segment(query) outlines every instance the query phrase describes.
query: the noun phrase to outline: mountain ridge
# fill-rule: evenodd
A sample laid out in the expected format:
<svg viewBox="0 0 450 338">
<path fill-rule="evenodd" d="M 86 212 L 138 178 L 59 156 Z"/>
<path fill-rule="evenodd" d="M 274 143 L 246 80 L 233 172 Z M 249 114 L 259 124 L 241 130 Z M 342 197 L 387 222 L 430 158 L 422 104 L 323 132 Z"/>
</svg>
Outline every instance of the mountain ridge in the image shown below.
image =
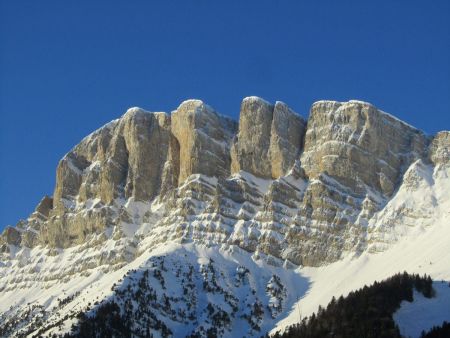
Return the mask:
<svg viewBox="0 0 450 338">
<path fill-rule="evenodd" d="M 242 101 L 239 123 L 221 115 L 200 100 L 185 100 L 172 114 L 147 112 L 139 108 L 131 108 L 120 118 L 112 121 L 84 138 L 58 164 L 54 197 L 44 197 L 29 218 L 5 229 L 0 238 L 0 254 L 2 258 L 0 288 L 14 311 L 3 313 L 23 313 L 25 306 L 8 299 L 16 289 L 24 289 L 24 298 L 61 313 L 54 297 L 36 299 L 30 292 L 35 289 L 57 291 L 74 279 L 85 286 L 75 292 L 87 292 L 86 280 L 100 280 L 143 264 L 161 248 L 173 245 L 213 248 L 236 262 L 249 259 L 264 267 L 273 266 L 283 284 L 287 282 L 286 297 L 277 301 L 281 309 L 258 318 L 258 326 L 265 330 L 285 316 L 299 294 L 280 271 L 292 271 L 304 267 L 325 267 L 353 256 L 355 262 L 362 257 L 388 251 L 404 238 L 433 227 L 433 223 L 444 221 L 450 200 L 445 192 L 450 176 L 450 132 L 444 131 L 432 137 L 365 102 L 319 101 L 313 104 L 307 121 L 282 102 L 270 103 L 255 96 Z M 263 272 L 264 278 L 249 289 L 248 300 L 253 289 L 262 303 L 273 304 L 263 290 L 272 277 Z M 225 288 L 233 280 L 235 265 L 224 263 L 230 270 L 224 273 L 222 289 L 233 295 L 237 290 Z M 87 303 L 74 296 L 75 308 L 82 309 Z M 230 258 L 229 252 L 240 252 L 238 258 Z M 258 268 L 251 268 L 252 274 L 259 275 Z M 103 283 L 111 288 L 108 278 Z M 179 255 L 169 250 L 167 255 Z"/>
<path fill-rule="evenodd" d="M 331 190 L 340 189 L 358 198 L 366 197 L 358 209 L 370 215 L 384 203 L 398 187 L 407 166 L 418 159 L 428 162 L 446 162 L 448 155 L 449 133 L 444 131 L 432 137 L 363 101 L 352 100 L 348 102 L 320 101 L 313 104 L 308 122 L 279 100 L 273 105 L 257 97 L 247 97 L 242 102 L 239 126 L 231 119 L 221 115 L 199 100 L 186 100 L 169 115 L 165 113 L 152 113 L 136 107 L 130 109 L 119 119 L 114 120 L 87 136 L 60 161 L 57 171 L 57 180 L 52 204 L 47 197 L 31 216 L 31 232 L 22 235 L 8 227 L 3 234 L 3 242 L 18 244 L 19 237 L 24 237 L 24 245 L 35 246 L 35 232 L 39 230 L 41 222 L 52 213 L 58 218 L 62 218 L 75 202 L 99 199 L 101 203 L 110 204 L 117 198 L 132 198 L 137 201 L 148 201 L 180 186 L 192 174 L 201 174 L 212 177 L 226 178 L 241 171 L 266 179 L 278 179 L 294 169 L 297 176 L 310 183 L 318 180 L 318 186 L 305 191 L 310 202 L 304 208 L 325 211 L 316 219 L 319 224 L 324 217 L 327 224 L 348 223 L 345 215 L 338 218 L 339 207 L 317 202 L 324 193 L 335 203 L 353 204 L 356 200 L 344 201 L 340 198 L 336 201 Z M 40 234 L 39 244 L 66 247 L 85 239 L 79 234 L 72 235 L 73 239 L 64 239 L 68 221 L 56 223 L 42 230 L 49 235 Z M 377 138 L 391 138 L 390 146 L 400 148 L 396 154 Z M 108 216 L 100 215 L 93 220 L 106 226 Z M 102 230 L 94 224 L 82 230 L 89 233 Z M 304 218 L 314 219 L 314 214 L 306 209 Z M 335 214 L 334 219 L 327 216 L 330 212 Z"/>
</svg>

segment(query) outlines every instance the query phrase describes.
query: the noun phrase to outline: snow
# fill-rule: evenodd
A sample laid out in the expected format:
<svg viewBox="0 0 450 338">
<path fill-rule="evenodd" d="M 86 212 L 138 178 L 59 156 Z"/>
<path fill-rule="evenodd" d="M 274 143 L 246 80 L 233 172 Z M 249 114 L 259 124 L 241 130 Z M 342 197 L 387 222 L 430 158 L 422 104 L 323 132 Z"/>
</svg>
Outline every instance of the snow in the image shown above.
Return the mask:
<svg viewBox="0 0 450 338">
<path fill-rule="evenodd" d="M 124 116 L 126 115 L 130 115 L 142 113 L 151 113 L 139 107 L 132 107 L 128 109 L 124 115 Z"/>
<path fill-rule="evenodd" d="M 87 171 L 100 171 L 101 167 L 101 161 L 96 160 L 98 161 L 94 161 L 85 169 L 83 170 Z"/>
<path fill-rule="evenodd" d="M 255 301 L 250 290 L 255 289 L 255 296 L 271 309 L 260 320 L 261 332 L 250 332 L 245 320 L 237 319 L 227 336 L 259 336 L 276 326 L 276 331 L 298 322 L 300 314 L 305 317 L 316 311 L 319 305 L 326 306 L 333 296 L 346 295 L 351 291 L 401 272 L 428 274 L 435 280 L 436 298 L 426 299 L 416 292 L 413 303 L 403 303 L 394 317 L 404 334 L 416 337 L 424 329 L 441 324 L 444 319 L 450 320 L 450 292 L 448 286 L 450 279 L 450 179 L 450 167 L 415 161 L 406 172 L 402 184 L 382 210 L 375 214 L 364 229 L 370 245 L 362 254 L 349 253 L 335 263 L 320 267 L 298 267 L 257 251 L 252 254 L 231 245 L 217 245 L 217 238 L 228 238 L 230 243 L 239 238 L 250 239 L 264 234 L 282 243 L 283 237 L 273 229 L 284 225 L 275 222 L 271 223 L 272 228 L 252 226 L 255 220 L 250 218 L 232 223 L 217 219 L 214 213 L 201 213 L 189 219 L 178 222 L 177 208 L 171 211 L 173 228 L 155 227 L 156 222 L 166 213 L 164 200 L 142 202 L 131 199 L 114 201 L 117 209 L 124 208 L 131 218 L 120 224 L 121 229 L 111 227 L 88 242 L 72 248 L 54 250 L 38 247 L 32 249 L 11 247 L 10 259 L 0 264 L 0 314 L 23 310 L 28 303 L 42 305 L 46 311 L 55 310 L 48 320 L 52 321 L 71 313 L 85 309 L 88 303 L 113 297 L 111 286 L 119 282 L 128 271 L 135 269 L 139 272 L 149 267 L 150 260 L 157 256 L 165 256 L 173 267 L 190 264 L 199 269 L 212 258 L 221 274 L 219 284 L 240 300 Z M 217 178 L 192 174 L 179 191 L 188 191 L 183 200 L 202 210 L 206 203 L 189 197 L 190 184 L 197 183 L 217 187 Z M 238 172 L 231 180 L 243 180 L 263 196 L 268 192 L 273 181 L 259 178 L 245 172 Z M 196 238 L 208 244 L 181 243 L 171 240 L 175 231 L 195 231 Z M 228 305 L 218 295 L 199 295 L 198 307 L 203 308 L 210 301 L 226 310 Z M 301 194 L 311 182 L 288 176 L 280 179 L 279 183 L 291 184 Z M 230 200 L 227 206 L 233 214 L 246 214 L 247 201 L 240 204 Z M 175 277 L 168 272 L 165 276 L 171 294 L 176 295 L 180 290 Z M 320 178 L 338 191 L 350 192 L 330 177 L 324 175 Z M 296 210 L 274 201 L 271 207 L 282 209 L 288 215 L 295 215 Z M 247 268 L 251 276 L 236 287 L 236 275 L 242 275 Z M 65 306 L 58 308 L 58 299 L 79 294 Z M 83 208 L 88 210 L 97 206 L 100 200 L 87 200 Z M 182 335 L 191 327 L 183 327 L 173 322 L 174 331 Z M 373 200 L 380 197 L 369 190 L 367 199 Z M 162 233 L 166 235 L 157 243 L 151 240 Z M 278 286 L 273 275 L 278 276 L 284 288 Z M 72 323 L 69 319 L 62 328 L 67 331 Z M 201 293 L 201 280 L 195 289 Z M 125 235 L 117 238 L 119 230 Z M 426 306 L 428 315 L 422 315 Z M 20 288 L 20 298 L 16 295 Z"/>
<path fill-rule="evenodd" d="M 218 112 L 212 107 L 205 103 L 201 100 L 197 99 L 189 99 L 184 101 L 178 106 L 177 110 L 172 112 L 173 113 L 180 109 L 182 106 L 187 105 L 192 105 L 196 106 L 196 110 L 195 113 L 202 113 L 202 107 L 210 114 L 212 114 L 216 116 L 221 119 L 223 119 L 229 121 L 234 121 L 230 117 L 223 115 Z"/>
<path fill-rule="evenodd" d="M 403 236 L 414 236 L 414 233 L 422 233 L 426 227 L 434 227 L 436 223 L 445 223 L 448 218 L 450 209 L 450 200 L 449 196 L 450 186 L 450 180 L 448 179 L 450 172 L 450 168 L 446 167 L 434 167 L 419 160 L 412 164 L 405 174 L 402 186 L 398 190 L 385 207 L 370 220 L 369 225 L 374 242 L 384 241 L 391 242 Z M 376 250 L 377 246 L 373 244 L 373 248 Z"/>
<path fill-rule="evenodd" d="M 426 298 L 420 293 L 414 290 L 413 302 L 403 301 L 399 310 L 394 313 L 393 317 L 398 326 L 402 335 L 410 338 L 420 337 L 422 330 L 428 331 L 434 326 L 440 326 L 445 321 L 450 322 L 450 283 L 441 281 L 442 282 L 434 282 L 433 287 L 436 292 L 436 296 L 432 298 Z"/>
<path fill-rule="evenodd" d="M 257 189 L 260 193 L 265 194 L 266 194 L 269 189 L 270 185 L 273 182 L 270 180 L 257 177 L 245 171 L 238 171 L 240 172 L 232 176 L 232 178 L 237 179 L 242 179 Z"/>
<path fill-rule="evenodd" d="M 291 171 L 288 175 L 281 178 L 279 179 L 281 180 L 292 186 L 300 192 L 303 193 L 306 189 L 308 185 L 308 182 L 302 178 L 295 178 L 292 174 L 292 169 Z"/>
<path fill-rule="evenodd" d="M 450 259 L 450 226 L 444 217 L 438 222 L 430 227 L 409 234 L 385 252 L 375 254 L 367 252 L 358 257 L 348 256 L 341 261 L 319 268 L 307 267 L 290 270 L 268 264 L 262 253 L 250 254 L 234 246 L 210 247 L 192 244 L 167 243 L 144 251 L 135 260 L 115 271 L 103 272 L 104 266 L 91 269 L 87 275 L 75 275 L 52 282 L 49 287 L 42 283 L 27 283 L 27 287 L 21 290 L 21 298 L 12 290 L 1 293 L 0 312 L 8 311 L 9 307 L 36 302 L 44 304 L 47 309 L 53 309 L 57 304 L 57 299 L 80 293 L 68 306 L 59 311 L 60 317 L 83 307 L 98 298 L 103 299 L 112 295 L 111 286 L 119 280 L 128 270 L 144 268 L 151 257 L 160 256 L 172 257 L 183 264 L 204 264 L 212 257 L 224 274 L 224 281 L 231 281 L 233 275 L 242 270 L 240 266 L 248 268 L 252 276 L 251 284 L 257 291 L 257 296 L 271 304 L 273 310 L 278 304 L 278 300 L 267 294 L 267 286 L 275 284 L 271 280 L 273 272 L 279 276 L 287 291 L 283 309 L 275 319 L 264 317 L 262 329 L 269 331 L 277 321 L 277 330 L 298 322 L 299 314 L 306 317 L 316 311 L 319 305 L 325 306 L 333 296 L 345 295 L 350 291 L 405 270 L 410 273 L 430 274 L 436 281 L 445 280 L 445 284 L 435 283 L 437 297 L 433 299 L 426 299 L 415 293 L 413 304 L 404 303 L 394 317 L 403 332 L 416 338 L 421 329 L 440 324 L 441 319 L 448 318 L 450 295 L 448 284 L 450 277 L 449 263 Z M 83 249 L 75 247 L 60 251 L 58 256 L 49 256 L 39 248 L 19 250 L 15 255 L 23 257 L 19 261 L 36 262 L 44 260 L 41 264 L 41 272 L 33 278 L 38 280 L 43 276 L 49 277 L 95 253 L 97 249 Z M 239 327 L 247 327 L 239 320 L 228 336 L 242 336 L 248 334 L 247 330 L 240 331 Z M 423 307 L 428 305 L 434 305 L 429 316 L 423 316 L 423 322 L 418 322 L 417 317 Z M 245 287 L 233 288 L 233 294 L 240 299 L 246 298 Z M 217 298 L 200 298 L 199 307 L 205 306 L 209 300 L 225 307 Z M 127 206 L 135 208 L 139 215 L 148 208 L 130 201 Z M 113 240 L 107 240 L 102 250 L 106 250 L 115 245 Z M 159 210 L 161 206 L 155 203 L 147 209 Z M 168 286 L 176 282 L 168 276 Z M 70 329 L 70 320 L 63 328 Z M 177 327 L 180 333 L 188 329 Z M 175 283 L 170 289 L 177 290 Z M 415 329 L 413 323 L 417 323 Z"/>
<path fill-rule="evenodd" d="M 243 102 L 248 102 L 246 101 L 255 102 L 260 102 L 270 106 L 272 104 L 270 103 L 264 99 L 257 96 L 248 96 L 243 99 Z"/>
<path fill-rule="evenodd" d="M 326 306 L 333 296 L 347 295 L 351 291 L 371 284 L 376 280 L 380 281 L 404 270 L 410 273 L 428 274 L 435 280 L 450 281 L 450 249 L 450 224 L 447 218 L 443 218 L 426 230 L 419 230 L 403 238 L 389 249 L 383 252 L 374 254 L 366 251 L 359 257 L 348 256 L 342 260 L 332 264 L 318 268 L 310 267 L 304 267 L 297 270 L 299 274 L 310 281 L 311 287 L 301 299 L 297 306 L 301 309 L 302 315 L 308 316 L 317 310 L 319 305 Z M 277 330 L 281 330 L 297 322 L 297 312 L 293 310 L 285 320 L 279 322 Z M 449 309 L 450 302 L 446 302 Z"/>
<path fill-rule="evenodd" d="M 69 169 L 73 172 L 80 176 L 81 174 L 82 176 L 82 170 L 81 170 L 75 165 L 70 157 L 66 156 L 63 158 L 66 159 L 66 163 L 67 163 Z"/>
<path fill-rule="evenodd" d="M 178 110 L 181 106 L 182 106 L 190 104 L 197 105 L 204 105 L 204 102 L 202 100 L 198 99 L 188 99 L 183 101 L 179 104 Z"/>
<path fill-rule="evenodd" d="M 321 267 L 304 267 L 297 270 L 300 275 L 309 280 L 311 286 L 292 310 L 287 318 L 279 322 L 273 333 L 299 321 L 297 307 L 300 308 L 303 316 L 308 316 L 317 310 L 319 305 L 326 306 L 333 296 L 337 298 L 341 295 L 346 295 L 351 291 L 384 279 L 404 270 L 410 273 L 428 274 L 436 281 L 450 281 L 450 194 L 450 168 L 443 166 L 434 167 L 426 164 L 419 160 L 412 164 L 405 175 L 405 182 L 383 210 L 373 217 L 370 223 L 370 228 L 387 231 L 386 226 L 392 228 L 390 234 L 395 233 L 395 238 L 389 237 L 389 231 L 386 239 L 387 250 L 378 253 L 367 250 L 359 256 L 352 254 L 337 262 Z M 446 307 L 441 316 L 435 316 L 438 323 L 442 317 L 449 319 L 450 304 L 449 291 L 441 288 L 440 283 L 435 283 L 438 293 L 438 298 L 431 300 L 426 299 L 417 304 L 438 304 L 438 306 Z M 391 225 L 390 220 L 405 220 L 405 205 L 410 211 L 423 210 L 420 214 L 413 213 L 414 226 L 404 225 L 401 221 Z M 413 326 L 414 317 L 405 315 L 400 311 L 400 321 L 405 327 L 409 325 Z M 438 325 L 431 320 L 423 325 Z M 408 333 L 413 337 L 418 337 L 413 333 Z M 420 296 L 415 297 L 420 300 Z"/>
</svg>

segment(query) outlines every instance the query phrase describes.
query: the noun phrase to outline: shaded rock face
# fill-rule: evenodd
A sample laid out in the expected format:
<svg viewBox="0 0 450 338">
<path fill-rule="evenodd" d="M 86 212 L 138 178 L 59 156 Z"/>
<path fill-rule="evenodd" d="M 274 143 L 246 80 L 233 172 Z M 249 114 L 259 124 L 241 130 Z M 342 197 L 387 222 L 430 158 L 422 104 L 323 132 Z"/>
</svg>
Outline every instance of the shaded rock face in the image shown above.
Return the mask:
<svg viewBox="0 0 450 338">
<path fill-rule="evenodd" d="M 271 168 L 271 178 L 278 178 L 287 174 L 299 157 L 306 130 L 306 121 L 294 112 L 285 104 L 281 102 L 276 102 L 273 113 L 273 117 L 271 127 L 271 133 L 269 153 Z"/>
<path fill-rule="evenodd" d="M 44 196 L 37 206 L 35 211 L 41 215 L 43 219 L 46 219 L 49 215 L 49 214 L 53 207 L 53 198 L 48 196 Z"/>
<path fill-rule="evenodd" d="M 255 97 L 250 97 L 243 100 L 241 107 L 239 125 L 239 131 L 232 149 L 232 160 L 231 169 L 232 173 L 236 173 L 240 171 L 246 171 L 257 176 L 267 178 L 277 178 L 286 174 L 292 167 L 299 156 L 305 129 L 306 122 L 300 116 L 295 113 L 284 103 L 278 102 L 274 106 L 259 98 Z"/>
<path fill-rule="evenodd" d="M 121 119 L 112 122 L 86 138 L 60 161 L 57 171 L 57 180 L 54 197 L 55 205 L 47 225 L 42 232 L 42 241 L 55 246 L 65 246 L 83 241 L 89 234 L 102 232 L 106 228 L 115 224 L 118 216 L 114 206 L 116 199 L 127 199 L 131 198 L 135 201 L 150 201 L 162 192 L 175 188 L 178 179 L 179 153 L 178 143 L 171 132 L 171 117 L 164 113 L 150 113 L 138 108 L 130 108 Z M 77 211 L 86 209 L 90 210 L 82 213 Z"/>
<path fill-rule="evenodd" d="M 21 235 L 19 230 L 13 227 L 6 227 L 6 228 L 2 234 L 1 236 L 4 243 L 15 245 L 19 245 L 21 241 Z"/>
<path fill-rule="evenodd" d="M 220 243 L 236 245 L 248 251 L 284 259 L 296 264 L 319 265 L 337 260 L 345 253 L 365 251 L 371 240 L 384 238 L 379 229 L 376 237 L 368 233 L 368 224 L 396 194 L 411 163 L 418 160 L 437 166 L 449 164 L 450 133 L 442 132 L 431 139 L 418 130 L 364 102 L 354 101 L 347 102 L 321 101 L 312 105 L 308 123 L 282 102 L 271 104 L 259 98 L 251 97 L 242 101 L 239 124 L 221 115 L 199 100 L 186 100 L 171 114 L 147 112 L 138 108 L 129 109 L 120 119 L 111 122 L 85 138 L 60 161 L 57 170 L 57 180 L 53 198 L 45 197 L 30 217 L 0 237 L 0 249 L 6 253 L 10 245 L 33 247 L 40 244 L 52 247 L 65 247 L 93 242 L 100 243 L 106 239 L 139 241 L 145 238 L 146 245 L 156 245 L 170 241 L 194 241 L 213 245 Z M 130 252 L 114 253 L 115 257 L 134 257 Z M 154 203 L 162 212 L 153 211 Z"/>
<path fill-rule="evenodd" d="M 108 204 L 118 197 L 128 198 L 132 197 L 136 200 L 150 200 L 158 194 L 163 183 L 162 179 L 164 166 L 168 160 L 177 161 L 172 153 L 177 151 L 170 129 L 170 117 L 164 113 L 150 113 L 137 108 L 132 108 L 119 120 L 113 122 L 90 135 L 61 160 L 58 166 L 55 196 L 56 205 L 60 206 L 63 199 L 70 200 L 76 196 L 78 202 L 84 202 L 90 199 L 98 198 L 104 203 Z M 172 177 L 165 177 L 165 184 L 176 179 Z M 176 170 L 172 175 L 177 175 Z"/>
</svg>

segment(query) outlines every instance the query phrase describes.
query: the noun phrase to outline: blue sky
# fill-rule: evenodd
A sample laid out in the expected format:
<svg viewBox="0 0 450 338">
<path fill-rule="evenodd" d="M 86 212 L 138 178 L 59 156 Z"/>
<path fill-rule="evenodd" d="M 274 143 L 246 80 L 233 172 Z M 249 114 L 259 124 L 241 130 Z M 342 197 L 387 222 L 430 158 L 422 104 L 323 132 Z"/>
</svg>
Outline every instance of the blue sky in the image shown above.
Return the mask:
<svg viewBox="0 0 450 338">
<path fill-rule="evenodd" d="M 124 113 L 128 107 L 139 106 L 151 111 L 172 111 L 186 98 L 200 98 L 224 114 L 237 118 L 241 98 L 256 94 L 270 101 L 280 100 L 287 103 L 300 114 L 307 116 L 312 102 L 322 99 L 344 100 L 355 99 L 365 100 L 431 134 L 450 126 L 450 1 L 123 1 L 0 1 L 0 228 L 27 217 L 44 194 L 53 194 L 56 163 L 67 151 L 93 130 Z"/>
</svg>

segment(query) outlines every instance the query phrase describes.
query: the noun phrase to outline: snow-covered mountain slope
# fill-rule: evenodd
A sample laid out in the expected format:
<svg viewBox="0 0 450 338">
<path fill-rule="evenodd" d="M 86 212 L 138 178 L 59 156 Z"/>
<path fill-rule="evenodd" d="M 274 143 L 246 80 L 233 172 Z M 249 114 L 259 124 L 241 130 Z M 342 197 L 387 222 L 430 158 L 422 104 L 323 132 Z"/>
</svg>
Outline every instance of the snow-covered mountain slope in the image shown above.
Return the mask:
<svg viewBox="0 0 450 338">
<path fill-rule="evenodd" d="M 428 332 L 433 326 L 441 326 L 444 321 L 449 321 L 450 317 L 450 284 L 447 282 L 442 281 L 433 283 L 433 288 L 437 294 L 432 298 L 427 298 L 418 292 L 414 292 L 414 301 L 410 303 L 406 301 L 402 302 L 401 307 L 394 315 L 394 319 L 399 327 L 401 334 L 407 337 L 419 337 L 423 331 Z"/>
<path fill-rule="evenodd" d="M 388 227 L 390 232 L 399 236 L 395 245 L 391 243 L 389 249 L 376 253 L 369 250 L 358 256 L 349 256 L 337 262 L 318 268 L 304 267 L 296 271 L 309 280 L 311 287 L 295 306 L 297 311 L 292 311 L 290 315 L 279 323 L 277 329 L 282 329 L 298 321 L 298 308 L 305 317 L 316 311 L 319 305 L 326 306 L 333 296 L 338 297 L 375 281 L 384 279 L 396 273 L 406 271 L 410 273 L 428 274 L 436 281 L 450 281 L 450 182 L 448 178 L 450 174 L 450 167 L 440 166 L 434 168 L 415 162 L 408 171 L 406 176 L 414 179 L 407 179 L 394 197 L 379 214 L 374 216 L 378 227 Z M 416 224 L 410 222 L 411 220 L 395 224 L 385 221 L 403 217 L 405 209 L 414 212 Z M 446 320 L 450 320 L 449 313 L 444 311 L 442 314 Z"/>
<path fill-rule="evenodd" d="M 450 131 L 431 137 L 364 102 L 354 101 L 347 102 L 321 101 L 313 105 L 308 123 L 279 101 L 274 106 L 259 98 L 251 97 L 243 100 L 239 125 L 198 100 L 185 101 L 173 114 L 152 113 L 136 108 L 86 137 L 63 158 L 58 166 L 54 197 L 44 197 L 30 218 L 6 229 L 0 237 L 0 336 L 29 336 L 68 332 L 81 311 L 92 317 L 103 304 L 113 301 L 137 324 L 131 328 L 137 336 L 146 325 L 155 336 L 171 333 L 176 337 L 197 334 L 205 337 L 213 325 L 220 336 L 260 336 L 271 330 L 279 330 L 314 312 L 319 305 L 326 305 L 331 298 L 402 271 L 426 273 L 438 280 L 450 280 Z"/>
<path fill-rule="evenodd" d="M 65 281 L 57 281 L 51 288 L 46 288 L 44 283 L 39 283 L 33 288 L 21 291 L 21 297 L 17 298 L 17 289 L 3 293 L 1 307 L 5 322 L 9 323 L 7 318 L 24 319 L 13 329 L 17 332 L 29 333 L 40 330 L 47 335 L 69 331 L 77 313 L 81 311 L 95 311 L 98 303 L 102 304 L 113 300 L 124 307 L 127 302 L 132 302 L 133 331 L 146 327 L 145 322 L 149 320 L 152 334 L 162 334 L 163 328 L 157 329 L 156 318 L 177 337 L 187 336 L 196 332 L 203 333 L 213 326 L 219 329 L 219 334 L 230 337 L 247 335 L 257 336 L 271 329 L 276 322 L 307 288 L 306 280 L 292 270 L 267 264 L 263 259 L 259 259 L 236 247 L 209 248 L 201 245 L 169 243 L 154 250 L 148 250 L 129 265 L 112 273 L 103 273 L 101 268 L 94 269 L 85 277 L 71 278 Z M 38 314 L 30 322 L 27 314 L 33 307 Z M 146 316 L 141 314 L 148 311 L 152 313 Z"/>
</svg>

